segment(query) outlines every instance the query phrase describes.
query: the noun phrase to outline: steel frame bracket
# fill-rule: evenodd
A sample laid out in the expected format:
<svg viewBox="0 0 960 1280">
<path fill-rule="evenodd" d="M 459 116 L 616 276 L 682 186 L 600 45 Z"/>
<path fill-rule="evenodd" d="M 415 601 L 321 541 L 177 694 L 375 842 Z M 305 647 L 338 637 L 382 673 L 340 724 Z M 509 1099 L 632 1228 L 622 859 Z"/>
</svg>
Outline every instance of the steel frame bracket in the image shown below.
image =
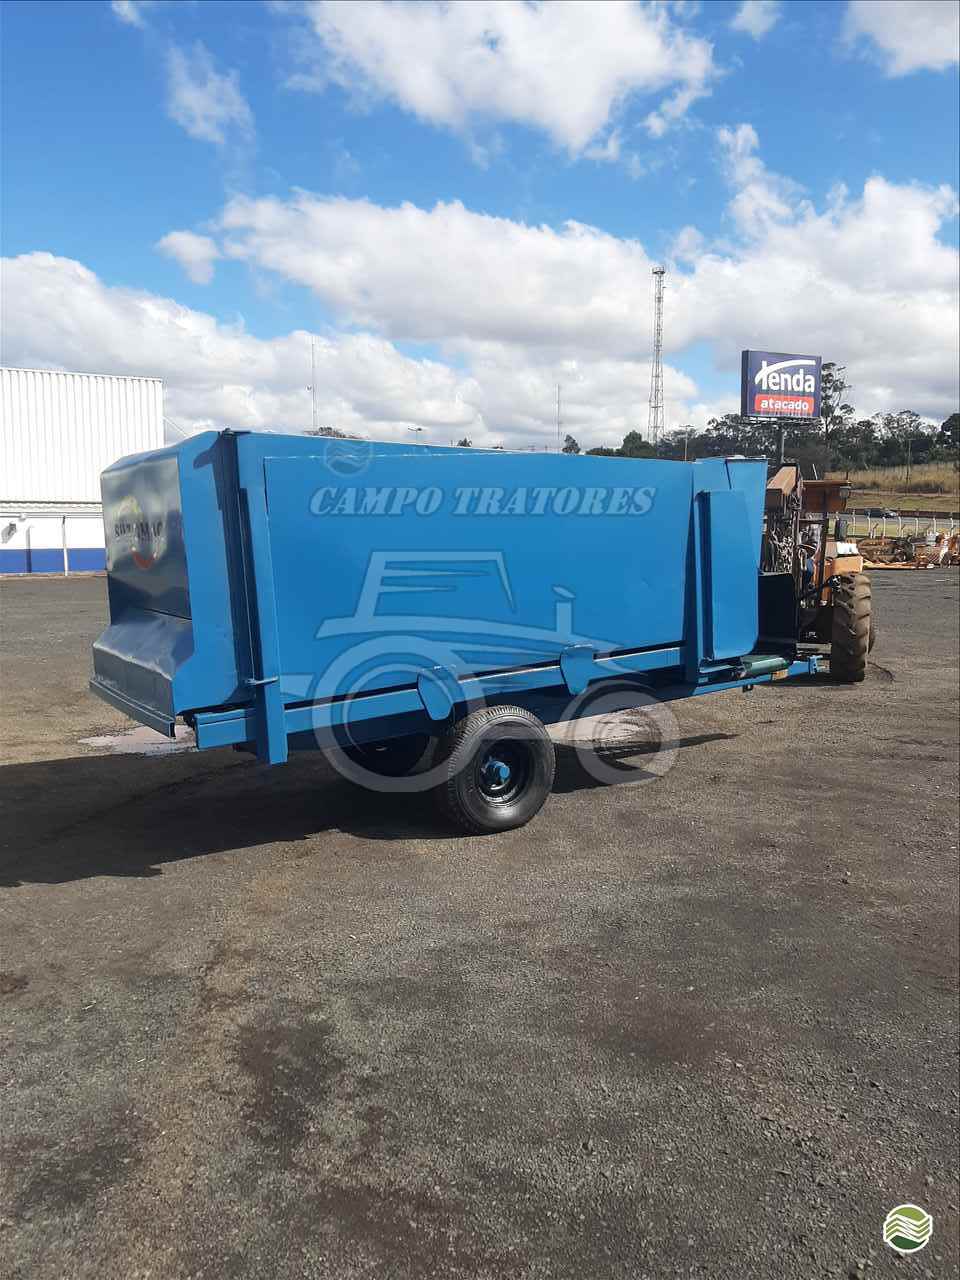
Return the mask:
<svg viewBox="0 0 960 1280">
<path fill-rule="evenodd" d="M 258 643 L 252 647 L 251 658 L 256 671 L 243 682 L 254 690 L 259 721 L 256 742 L 258 760 L 269 764 L 285 763 L 288 757 L 287 733 L 280 681 L 279 629 L 273 583 L 273 564 L 263 464 L 239 466 L 239 483 L 241 502 L 241 526 L 245 515 L 246 548 L 243 561 L 243 569 L 249 606 L 258 621 Z"/>
<path fill-rule="evenodd" d="M 573 695 L 583 692 L 597 674 L 594 664 L 596 652 L 588 645 L 572 645 L 561 651 L 559 663 L 564 682 L 569 693 Z"/>
<path fill-rule="evenodd" d="M 425 711 L 433 722 L 442 722 L 448 718 L 456 702 L 463 700 L 463 692 L 459 683 L 451 673 L 441 666 L 436 666 L 418 675 L 417 692 Z"/>
</svg>

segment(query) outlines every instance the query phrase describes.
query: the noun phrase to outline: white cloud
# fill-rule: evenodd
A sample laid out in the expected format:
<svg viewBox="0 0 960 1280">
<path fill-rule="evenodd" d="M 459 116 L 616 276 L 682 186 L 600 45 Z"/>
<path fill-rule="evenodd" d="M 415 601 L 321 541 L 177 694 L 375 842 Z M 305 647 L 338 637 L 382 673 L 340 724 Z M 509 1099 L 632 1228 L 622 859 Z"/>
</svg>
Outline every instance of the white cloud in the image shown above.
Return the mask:
<svg viewBox="0 0 960 1280">
<path fill-rule="evenodd" d="M 621 159 L 622 141 L 620 130 L 613 130 L 604 138 L 599 138 L 585 149 L 584 154 L 587 158 L 607 162 L 617 162 Z"/>
<path fill-rule="evenodd" d="M 638 180 L 648 172 L 648 167 L 637 153 L 632 153 L 627 157 L 626 164 L 626 170 L 629 177 L 634 180 Z"/>
<path fill-rule="evenodd" d="M 853 401 L 862 413 L 909 407 L 933 418 L 952 412 L 960 398 L 957 363 L 960 262 L 957 251 L 939 239 L 940 229 L 960 211 L 956 193 L 946 185 L 935 189 L 893 183 L 873 176 L 857 199 L 836 188 L 822 213 L 806 201 L 796 201 L 789 213 L 752 219 L 738 202 L 743 192 L 735 191 L 731 206 L 745 218 L 750 233 L 736 250 L 707 249 L 693 264 L 692 273 L 674 279 L 677 316 L 675 341 L 710 341 L 716 364 L 732 370 L 741 347 L 813 351 L 847 365 Z M 756 185 L 756 175 L 748 168 L 746 182 Z"/>
<path fill-rule="evenodd" d="M 739 9 L 730 22 L 730 27 L 734 30 L 746 33 L 758 40 L 765 36 L 780 19 L 782 10 L 780 0 L 742 0 Z"/>
<path fill-rule="evenodd" d="M 684 116 L 693 102 L 703 95 L 703 90 L 695 85 L 691 84 L 678 90 L 665 100 L 658 109 L 648 114 L 644 122 L 645 126 L 652 137 L 661 138 L 680 119 Z"/>
<path fill-rule="evenodd" d="M 240 89 L 236 71 L 219 72 L 206 46 L 199 40 L 188 50 L 166 41 L 165 57 L 167 88 L 167 114 L 193 138 L 219 145 L 225 144 L 229 134 L 239 138 L 249 138 L 253 132 L 253 115 Z M 156 0 L 111 0 L 112 13 L 122 22 L 150 34 L 144 13 L 155 6 Z"/>
<path fill-rule="evenodd" d="M 232 130 L 239 136 L 249 136 L 253 129 L 252 113 L 238 86 L 236 72 L 221 73 L 216 70 L 211 55 L 203 44 L 198 40 L 190 51 L 171 45 L 167 55 L 168 96 L 167 107 L 169 115 L 193 138 L 223 145 Z"/>
<path fill-rule="evenodd" d="M 187 430 L 223 428 L 302 430 L 311 424 L 311 335 L 301 330 L 266 340 L 149 292 L 108 286 L 81 263 L 40 252 L 3 260 L 4 288 L 0 332 L 5 358 L 14 364 L 160 376 L 165 384 L 167 416 Z M 647 360 L 540 353 L 498 342 L 465 344 L 460 355 L 470 369 L 463 373 L 435 360 L 409 358 L 384 339 L 366 333 L 316 339 L 320 422 L 374 438 L 408 439 L 409 426 L 425 427 L 426 438 L 443 444 L 467 434 L 477 444 L 554 445 L 556 385 L 562 382 L 564 426 L 586 444 L 617 444 L 627 430 L 645 426 L 650 369 Z M 691 379 L 668 365 L 665 370 L 666 405 L 670 420 L 682 420 L 696 389 Z"/>
<path fill-rule="evenodd" d="M 214 240 L 207 236 L 184 230 L 169 232 L 157 242 L 156 249 L 179 262 L 191 280 L 200 284 L 210 283 L 214 273 L 214 262 L 222 256 Z"/>
<path fill-rule="evenodd" d="M 730 203 L 729 211 L 742 234 L 755 237 L 763 235 L 772 223 L 792 219 L 802 189 L 791 179 L 768 170 L 758 154 L 759 138 L 752 125 L 744 123 L 734 127 L 723 126 L 717 130 L 724 170 L 735 193 Z"/>
<path fill-rule="evenodd" d="M 477 386 L 478 404 L 484 418 L 487 442 L 534 443 L 553 448 L 556 443 L 556 386 L 562 387 L 562 431 L 574 435 L 584 448 L 598 445 L 617 446 L 630 429 L 646 433 L 650 379 L 649 351 L 640 359 L 585 353 L 563 355 L 495 342 L 462 344 L 459 355 L 465 357 Z M 696 395 L 696 383 L 669 363 L 664 366 L 665 419 L 669 423 L 685 422 L 689 404 Z"/>
<path fill-rule="evenodd" d="M 166 414 L 187 429 L 215 427 L 301 429 L 311 424 L 310 335 L 300 330 L 268 341 L 149 292 L 108 286 L 79 262 L 40 252 L 3 260 L 2 342 L 5 359 L 18 364 L 157 376 L 166 382 Z M 316 339 L 321 421 L 344 429 L 390 436 L 405 433 L 408 425 L 423 425 L 439 434 L 471 432 L 477 426 L 476 391 L 469 379 L 434 361 L 409 359 L 382 338 L 360 334 Z"/>
<path fill-rule="evenodd" d="M 476 443 L 551 444 L 555 439 L 555 385 L 562 383 L 564 426 L 584 444 L 617 443 L 626 430 L 646 426 L 653 264 L 642 245 L 579 223 L 534 227 L 469 211 L 461 203 L 384 208 L 363 200 L 320 198 L 300 191 L 287 199 L 232 199 L 194 261 L 211 263 L 210 238 L 219 252 L 309 288 L 351 331 L 319 341 L 322 421 L 369 435 L 404 436 L 408 425 L 424 426 L 434 441 L 470 436 Z M 745 346 L 814 351 L 847 365 L 855 404 L 861 413 L 906 408 L 940 419 L 957 407 L 958 254 L 939 237 L 958 209 L 957 193 L 871 178 L 857 194 L 837 187 L 820 209 L 762 163 L 753 127 L 742 123 L 720 135 L 736 238 L 712 244 L 693 226 L 675 236 L 665 304 L 666 425 L 702 424 L 708 414 L 736 405 L 739 351 Z M 265 340 L 153 294 L 107 286 L 78 262 L 38 253 L 6 261 L 4 275 L 2 348 L 9 362 L 160 375 L 168 386 L 168 415 L 186 425 L 298 428 L 310 425 L 310 335 L 300 331 Z M 706 392 L 677 367 L 689 348 L 709 349 L 720 380 Z M 434 359 L 414 359 L 393 343 L 428 343 Z"/>
<path fill-rule="evenodd" d="M 312 288 L 349 323 L 377 329 L 391 337 L 423 342 L 494 341 L 550 348 L 589 349 L 621 352 L 637 348 L 636 295 L 649 287 L 650 263 L 641 245 L 571 221 L 557 231 L 469 211 L 458 200 L 426 210 L 408 203 L 388 209 L 366 200 L 319 198 L 302 191 L 290 199 L 236 197 L 223 210 L 224 252 Z"/>
<path fill-rule="evenodd" d="M 702 233 L 694 226 L 686 225 L 675 235 L 669 254 L 670 258 L 679 261 L 693 262 L 700 257 L 703 251 L 705 242 Z"/>
<path fill-rule="evenodd" d="M 878 57 L 889 76 L 901 76 L 919 70 L 943 70 L 960 62 L 960 7 L 955 0 L 850 0 L 845 17 L 844 35 L 849 43 L 864 42 Z"/>
<path fill-rule="evenodd" d="M 651 116 L 650 131 L 656 136 L 708 91 L 714 72 L 710 43 L 681 29 L 665 6 L 646 6 L 631 0 L 566 0 L 562 3 L 528 3 L 524 0 L 480 0 L 451 4 L 430 0 L 364 0 L 319 0 L 296 9 L 308 20 L 297 50 L 302 68 L 290 81 L 292 87 L 321 90 L 333 81 L 360 98 L 387 99 L 429 123 L 465 131 L 473 120 L 512 121 L 540 130 L 573 156 L 581 153 L 611 128 L 625 102 L 633 96 L 670 95 Z"/>
<path fill-rule="evenodd" d="M 679 232 L 672 254 L 680 265 L 667 278 L 665 349 L 678 354 L 696 342 L 710 345 L 719 368 L 735 381 L 739 349 L 750 346 L 813 350 L 847 364 L 863 410 L 912 406 L 935 415 L 957 407 L 958 255 L 938 237 L 957 210 L 957 195 L 946 186 L 935 189 L 871 178 L 856 197 L 838 187 L 818 210 L 794 182 L 765 168 L 754 128 L 746 124 L 718 131 L 724 170 L 731 189 L 729 209 L 736 237 L 731 243 L 709 245 L 694 226 Z M 375 330 L 393 339 L 436 344 L 476 373 L 480 354 L 489 370 L 494 350 L 502 367 L 512 367 L 517 351 L 531 368 L 550 369 L 571 358 L 583 369 L 603 360 L 647 362 L 650 346 L 651 260 L 642 245 L 579 223 L 537 227 L 472 212 L 458 202 L 386 208 L 364 201 L 319 198 L 300 191 L 288 200 L 235 198 L 222 213 L 224 253 L 310 288 L 348 324 Z"/>
<path fill-rule="evenodd" d="M 140 28 L 145 27 L 144 11 L 152 6 L 155 0 L 111 0 L 111 8 L 114 15 L 122 22 Z"/>
</svg>

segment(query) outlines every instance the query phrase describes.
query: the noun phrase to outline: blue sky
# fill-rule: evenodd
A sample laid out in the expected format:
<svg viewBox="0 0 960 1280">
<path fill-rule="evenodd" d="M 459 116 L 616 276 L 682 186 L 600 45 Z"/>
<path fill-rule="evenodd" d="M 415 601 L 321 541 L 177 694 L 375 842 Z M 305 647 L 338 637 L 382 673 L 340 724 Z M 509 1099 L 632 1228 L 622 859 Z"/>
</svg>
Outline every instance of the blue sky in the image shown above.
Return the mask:
<svg viewBox="0 0 960 1280">
<path fill-rule="evenodd" d="M 649 265 L 668 261 L 667 365 L 668 426 L 733 407 L 738 345 L 817 349 L 854 369 L 865 411 L 913 406 L 932 417 L 956 407 L 956 295 L 949 282 L 957 239 L 958 85 L 952 0 L 623 4 L 567 5 L 303 4 L 6 1 L 3 14 L 3 252 L 20 274 L 7 274 L 3 360 L 163 375 L 179 420 L 195 425 L 304 425 L 303 341 L 290 335 L 314 333 L 325 341 L 326 417 L 386 434 L 421 421 L 430 429 L 533 443 L 551 430 L 543 388 L 569 380 L 572 423 L 589 442 L 610 439 L 642 417 L 649 358 Z M 60 288 L 78 319 L 43 321 Z M 177 307 L 190 334 L 187 362 L 171 339 Z M 407 201 L 423 216 L 401 229 L 392 212 Z M 588 248 L 567 230 L 571 221 L 592 229 Z M 151 344 L 151 296 L 163 312 Z M 871 253 L 915 268 L 878 267 Z M 432 217 L 438 203 L 464 212 Z"/>
</svg>

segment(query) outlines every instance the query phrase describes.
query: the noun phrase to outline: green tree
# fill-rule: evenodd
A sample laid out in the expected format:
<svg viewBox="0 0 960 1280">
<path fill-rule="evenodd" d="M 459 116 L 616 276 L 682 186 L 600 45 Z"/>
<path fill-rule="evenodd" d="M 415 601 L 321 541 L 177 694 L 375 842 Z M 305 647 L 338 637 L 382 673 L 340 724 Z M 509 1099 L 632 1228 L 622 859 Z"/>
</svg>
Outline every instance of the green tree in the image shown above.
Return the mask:
<svg viewBox="0 0 960 1280">
<path fill-rule="evenodd" d="M 731 413 L 709 420 L 704 435 L 705 452 L 713 456 L 753 452 L 758 436 L 767 424 L 759 424 L 736 413 Z"/>
<path fill-rule="evenodd" d="M 469 438 L 465 437 L 457 441 L 457 447 L 468 448 L 472 448 L 472 442 Z"/>
<path fill-rule="evenodd" d="M 939 426 L 939 433 L 945 446 L 952 448 L 960 447 L 960 412 L 954 412 Z"/>
<path fill-rule="evenodd" d="M 868 468 L 874 459 L 878 441 L 877 425 L 871 418 L 844 422 L 834 433 L 830 447 L 830 466 L 835 469 L 851 470 Z"/>
<path fill-rule="evenodd" d="M 914 463 L 926 461 L 934 442 L 933 434 L 925 431 L 923 421 L 918 414 L 910 410 L 902 410 L 898 412 L 878 415 L 880 430 L 884 438 L 880 450 L 883 465 L 906 465 L 908 484 L 910 480 L 910 468 Z"/>
<path fill-rule="evenodd" d="M 624 437 L 619 452 L 622 457 L 652 457 L 656 453 L 651 442 L 644 440 L 640 432 L 635 430 L 628 432 Z"/>
<path fill-rule="evenodd" d="M 825 447 L 829 450 L 833 434 L 848 424 L 855 416 L 855 409 L 846 400 L 847 392 L 851 389 L 846 377 L 846 366 L 826 361 L 822 366 L 821 375 L 821 419 L 823 426 Z"/>
<path fill-rule="evenodd" d="M 357 435 L 344 432 L 334 427 L 325 426 L 320 427 L 315 430 L 310 429 L 305 432 L 306 435 L 321 437 L 349 440 L 358 440 L 363 438 Z"/>
<path fill-rule="evenodd" d="M 709 453 L 709 443 L 704 434 L 688 424 L 664 433 L 660 438 L 658 446 L 658 456 L 671 460 L 693 460 Z"/>
<path fill-rule="evenodd" d="M 573 436 L 568 434 L 565 437 L 562 448 L 562 452 L 566 454 L 578 454 L 581 452 L 580 445 Z"/>
</svg>

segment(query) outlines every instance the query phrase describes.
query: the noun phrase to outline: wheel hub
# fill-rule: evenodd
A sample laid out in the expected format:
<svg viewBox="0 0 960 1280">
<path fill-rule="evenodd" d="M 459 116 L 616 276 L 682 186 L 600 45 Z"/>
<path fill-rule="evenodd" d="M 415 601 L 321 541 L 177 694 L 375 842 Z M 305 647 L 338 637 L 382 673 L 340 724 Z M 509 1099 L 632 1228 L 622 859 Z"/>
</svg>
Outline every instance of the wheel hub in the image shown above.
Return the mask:
<svg viewBox="0 0 960 1280">
<path fill-rule="evenodd" d="M 481 776 L 484 788 L 490 792 L 502 791 L 509 786 L 512 776 L 511 766 L 506 762 L 490 756 L 484 762 L 481 769 Z"/>
<path fill-rule="evenodd" d="M 476 777 L 478 788 L 488 800 L 501 803 L 512 800 L 523 790 L 528 780 L 529 768 L 529 759 L 523 744 L 515 741 L 503 740 L 489 745 L 476 762 Z"/>
</svg>

